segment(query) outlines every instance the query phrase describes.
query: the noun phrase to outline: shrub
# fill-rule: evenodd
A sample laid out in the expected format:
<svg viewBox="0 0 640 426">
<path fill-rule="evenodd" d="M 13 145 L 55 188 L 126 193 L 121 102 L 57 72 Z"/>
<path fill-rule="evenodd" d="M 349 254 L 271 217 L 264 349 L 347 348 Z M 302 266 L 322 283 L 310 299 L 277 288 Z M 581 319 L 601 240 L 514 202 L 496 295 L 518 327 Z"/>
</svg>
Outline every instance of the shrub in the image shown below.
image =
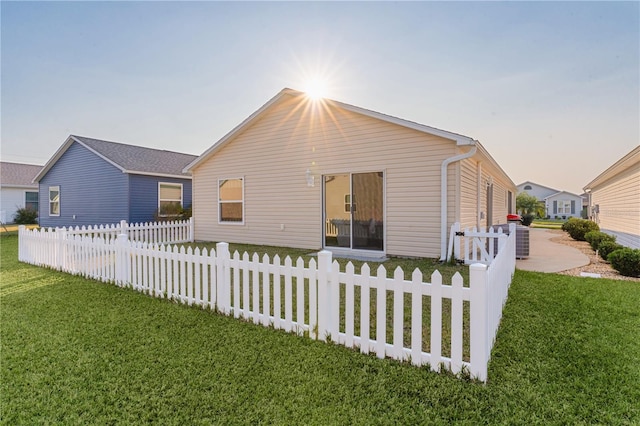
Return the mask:
<svg viewBox="0 0 640 426">
<path fill-rule="evenodd" d="M 28 208 L 24 207 L 26 208 L 21 208 L 17 210 L 13 218 L 14 223 L 19 224 L 37 224 L 38 212 L 34 209 Z"/>
<path fill-rule="evenodd" d="M 615 251 L 609 254 L 608 259 L 611 264 L 621 275 L 633 277 L 640 277 L 640 249 L 623 248 Z"/>
<path fill-rule="evenodd" d="M 168 205 L 159 210 L 154 213 L 154 218 L 156 222 L 176 221 L 187 220 L 192 217 L 192 208 L 193 207 L 189 206 L 185 208 L 179 205 Z"/>
<path fill-rule="evenodd" d="M 597 250 L 600 257 L 605 260 L 608 260 L 608 257 L 612 252 L 625 247 L 613 241 L 609 240 L 605 240 L 600 243 Z"/>
<path fill-rule="evenodd" d="M 528 226 L 532 223 L 535 218 L 535 215 L 530 213 L 528 213 L 523 215 L 522 216 L 522 220 L 521 218 L 522 225 L 527 226 Z"/>
<path fill-rule="evenodd" d="M 616 241 L 616 237 L 605 233 L 600 231 L 589 231 L 584 236 L 585 241 L 589 242 L 589 243 L 594 251 L 599 250 L 601 244 L 606 241 L 614 242 Z"/>
<path fill-rule="evenodd" d="M 581 241 L 585 241 L 585 234 L 591 231 L 599 231 L 599 226 L 595 222 L 588 220 L 572 217 L 563 224 L 562 229 L 567 232 L 574 240 Z"/>
</svg>

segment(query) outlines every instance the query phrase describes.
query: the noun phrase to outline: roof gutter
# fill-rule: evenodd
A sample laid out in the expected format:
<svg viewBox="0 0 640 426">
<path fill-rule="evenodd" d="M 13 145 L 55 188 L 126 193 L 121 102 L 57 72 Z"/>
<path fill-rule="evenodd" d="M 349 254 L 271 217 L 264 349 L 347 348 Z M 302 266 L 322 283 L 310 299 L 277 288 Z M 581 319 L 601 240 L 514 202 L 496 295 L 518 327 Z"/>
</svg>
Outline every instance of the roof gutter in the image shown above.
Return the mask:
<svg viewBox="0 0 640 426">
<path fill-rule="evenodd" d="M 453 163 L 472 157 L 478 150 L 474 140 L 470 150 L 464 153 L 445 159 L 441 166 L 441 256 L 440 260 L 444 262 L 447 258 L 447 217 L 448 213 L 447 204 L 447 188 L 448 184 L 447 173 L 448 166 Z"/>
</svg>

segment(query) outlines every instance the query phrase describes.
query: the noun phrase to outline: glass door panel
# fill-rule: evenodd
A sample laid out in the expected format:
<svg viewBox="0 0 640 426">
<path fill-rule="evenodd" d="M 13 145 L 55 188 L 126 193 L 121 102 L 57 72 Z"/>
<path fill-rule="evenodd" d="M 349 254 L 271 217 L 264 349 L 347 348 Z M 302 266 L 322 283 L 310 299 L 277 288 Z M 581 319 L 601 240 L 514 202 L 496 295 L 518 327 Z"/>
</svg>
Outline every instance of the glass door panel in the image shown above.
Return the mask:
<svg viewBox="0 0 640 426">
<path fill-rule="evenodd" d="M 382 172 L 374 172 L 370 173 L 352 173 L 352 248 L 356 249 L 375 250 L 383 251 L 384 247 L 384 178 Z"/>
<path fill-rule="evenodd" d="M 327 175 L 323 179 L 324 189 L 325 247 L 337 247 L 351 249 L 384 251 L 384 176 L 382 172 L 374 172 L 372 173 L 363 173 Z"/>
<path fill-rule="evenodd" d="M 328 175 L 324 176 L 324 207 L 325 229 L 325 247 L 334 247 L 351 248 L 351 207 L 350 178 L 350 174 L 342 174 L 338 175 Z"/>
</svg>

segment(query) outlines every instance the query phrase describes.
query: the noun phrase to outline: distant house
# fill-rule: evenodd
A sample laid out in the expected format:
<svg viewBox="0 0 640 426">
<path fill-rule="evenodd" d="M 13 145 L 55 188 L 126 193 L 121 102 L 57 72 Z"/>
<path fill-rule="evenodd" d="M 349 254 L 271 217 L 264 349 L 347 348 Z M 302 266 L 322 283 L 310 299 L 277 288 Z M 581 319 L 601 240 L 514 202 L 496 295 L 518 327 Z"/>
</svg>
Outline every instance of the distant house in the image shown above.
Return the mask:
<svg viewBox="0 0 640 426">
<path fill-rule="evenodd" d="M 27 164 L 8 162 L 0 162 L 0 223 L 11 223 L 18 209 L 25 208 L 30 208 L 38 211 L 38 185 L 32 181 L 41 170 L 43 166 Z"/>
<path fill-rule="evenodd" d="M 340 254 L 380 257 L 387 255 L 446 258 L 450 226 L 457 221 L 464 226 L 482 226 L 506 223 L 506 216 L 515 210 L 515 185 L 479 142 L 468 137 L 328 99 L 313 101 L 303 93 L 285 88 L 204 153 L 185 169 L 194 175 L 195 239 L 203 240 L 275 245 L 313 249 L 324 248 Z"/>
<path fill-rule="evenodd" d="M 161 150 L 71 135 L 45 165 L 35 178 L 39 186 L 39 207 L 40 225 L 45 227 L 76 226 L 117 223 L 122 219 L 132 223 L 153 221 L 156 212 L 178 206 L 189 207 L 192 201 L 191 176 L 181 170 L 197 157 L 193 155 Z"/>
<path fill-rule="evenodd" d="M 532 196 L 536 197 L 544 206 L 546 217 L 554 219 L 567 219 L 570 217 L 581 217 L 583 209 L 583 197 L 566 191 L 559 190 L 531 182 L 532 181 L 526 181 L 517 186 L 518 193 L 525 192 Z"/>
<path fill-rule="evenodd" d="M 639 145 L 599 175 L 583 188 L 589 195 L 589 215 L 600 227 L 602 231 L 617 236 L 617 242 L 626 246 L 640 249 L 640 145 Z"/>
</svg>

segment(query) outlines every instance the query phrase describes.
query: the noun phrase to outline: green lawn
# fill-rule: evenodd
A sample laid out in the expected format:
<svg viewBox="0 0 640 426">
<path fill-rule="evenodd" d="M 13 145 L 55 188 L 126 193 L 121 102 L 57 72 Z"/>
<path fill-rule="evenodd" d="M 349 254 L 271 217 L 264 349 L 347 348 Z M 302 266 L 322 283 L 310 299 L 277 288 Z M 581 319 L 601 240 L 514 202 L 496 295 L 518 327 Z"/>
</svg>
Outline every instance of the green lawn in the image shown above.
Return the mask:
<svg viewBox="0 0 640 426">
<path fill-rule="evenodd" d="M 1 338 L 0 419 L 2 424 L 133 424 L 153 422 L 161 424 L 452 424 L 640 424 L 640 286 L 634 282 L 572 277 L 517 271 L 492 356 L 487 385 L 471 382 L 403 364 L 362 355 L 355 351 L 298 337 L 101 283 L 18 263 L 16 236 L 0 236 L 0 309 Z"/>
<path fill-rule="evenodd" d="M 548 219 L 535 219 L 530 226 L 533 228 L 560 229 L 561 229 L 566 220 Z"/>
</svg>

